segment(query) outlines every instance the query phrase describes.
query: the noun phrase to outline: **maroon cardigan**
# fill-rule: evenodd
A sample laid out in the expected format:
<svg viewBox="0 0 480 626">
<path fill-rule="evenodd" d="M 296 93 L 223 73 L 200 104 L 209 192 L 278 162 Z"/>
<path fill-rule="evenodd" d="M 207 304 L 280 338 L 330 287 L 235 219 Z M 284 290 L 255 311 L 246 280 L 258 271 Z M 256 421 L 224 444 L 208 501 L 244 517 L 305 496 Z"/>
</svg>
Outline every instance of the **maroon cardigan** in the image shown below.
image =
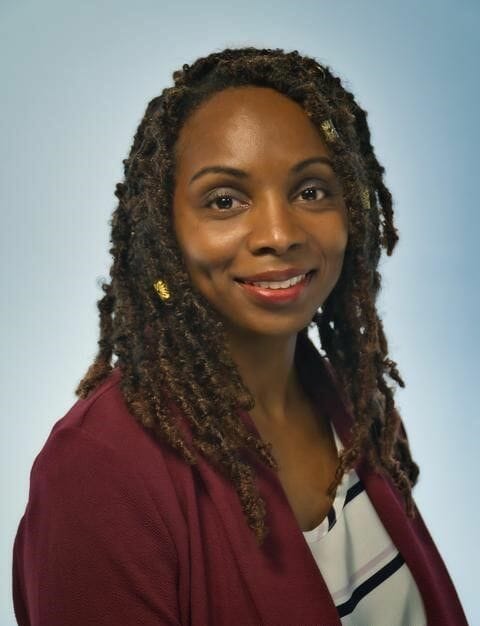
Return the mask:
<svg viewBox="0 0 480 626">
<path fill-rule="evenodd" d="M 13 551 L 13 601 L 19 626 L 156 626 L 160 624 L 204 626 L 331 626 L 341 624 L 334 603 L 291 509 L 276 472 L 256 461 L 257 485 L 267 505 L 267 522 L 271 531 L 262 549 L 245 521 L 238 497 L 230 483 L 201 458 L 197 466 L 189 466 L 165 445 L 157 443 L 127 410 L 119 385 L 121 374 L 116 367 L 108 378 L 87 400 L 79 400 L 55 426 L 32 466 L 28 504 L 18 528 Z M 408 565 L 423 598 L 429 626 L 468 624 L 452 581 L 419 512 L 413 521 L 406 517 L 399 492 L 388 479 L 370 470 L 361 462 L 356 469 L 383 524 Z M 322 408 L 332 420 L 344 446 L 349 442 L 351 415 L 334 389 L 335 381 L 318 351 L 317 365 L 325 383 L 316 392 Z M 249 413 L 238 412 L 249 428 L 257 432 Z"/>
</svg>

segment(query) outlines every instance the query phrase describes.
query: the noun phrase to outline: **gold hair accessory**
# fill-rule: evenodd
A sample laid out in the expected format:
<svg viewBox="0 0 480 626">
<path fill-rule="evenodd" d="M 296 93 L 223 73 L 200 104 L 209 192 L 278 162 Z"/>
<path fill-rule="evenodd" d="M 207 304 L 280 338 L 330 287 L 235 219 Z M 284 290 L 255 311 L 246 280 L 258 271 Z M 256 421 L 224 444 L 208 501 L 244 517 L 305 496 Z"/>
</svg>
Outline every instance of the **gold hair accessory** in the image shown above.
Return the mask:
<svg viewBox="0 0 480 626">
<path fill-rule="evenodd" d="M 362 206 L 365 209 L 369 209 L 371 208 L 370 199 L 370 195 L 369 190 L 367 187 L 363 187 L 360 193 L 360 198 Z"/>
<path fill-rule="evenodd" d="M 328 142 L 334 142 L 338 139 L 339 135 L 331 119 L 327 119 L 321 123 L 321 127 L 323 131 L 325 137 Z"/>
<path fill-rule="evenodd" d="M 166 300 L 170 299 L 171 296 L 169 291 L 165 282 L 161 280 L 159 280 L 155 282 L 153 286 L 155 290 L 162 300 Z"/>
</svg>

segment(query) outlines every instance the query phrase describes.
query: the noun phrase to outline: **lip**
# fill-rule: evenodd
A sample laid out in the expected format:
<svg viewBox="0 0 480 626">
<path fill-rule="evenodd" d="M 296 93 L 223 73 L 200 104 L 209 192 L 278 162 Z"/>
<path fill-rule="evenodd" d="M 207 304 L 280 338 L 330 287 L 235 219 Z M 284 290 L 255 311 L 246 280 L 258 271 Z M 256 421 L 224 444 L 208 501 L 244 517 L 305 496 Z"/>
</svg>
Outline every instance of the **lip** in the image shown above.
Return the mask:
<svg viewBox="0 0 480 626">
<path fill-rule="evenodd" d="M 282 270 L 271 270 L 249 276 L 236 278 L 235 280 L 242 282 L 274 281 L 278 281 L 287 280 L 296 276 L 309 273 L 313 269 L 295 268 L 287 268 Z"/>
<path fill-rule="evenodd" d="M 259 303 L 267 303 L 273 305 L 291 304 L 298 300 L 303 293 L 307 290 L 308 286 L 311 282 L 316 271 L 305 272 L 307 274 L 301 282 L 294 285 L 292 287 L 276 289 L 264 288 L 240 281 L 237 281 L 238 285 L 254 300 Z"/>
</svg>

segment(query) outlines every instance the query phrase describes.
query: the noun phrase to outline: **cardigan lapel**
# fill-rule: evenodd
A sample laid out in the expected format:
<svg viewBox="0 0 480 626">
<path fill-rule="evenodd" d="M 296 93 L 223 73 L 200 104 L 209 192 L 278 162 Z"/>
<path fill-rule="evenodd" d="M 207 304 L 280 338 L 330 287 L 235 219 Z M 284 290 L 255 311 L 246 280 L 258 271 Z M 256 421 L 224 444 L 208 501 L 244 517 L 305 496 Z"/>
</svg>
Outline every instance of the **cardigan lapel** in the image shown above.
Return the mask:
<svg viewBox="0 0 480 626">
<path fill-rule="evenodd" d="M 376 511 L 386 530 L 407 564 L 422 596 L 428 624 L 468 625 L 455 588 L 442 559 L 418 510 L 415 508 L 417 516 L 413 521 L 406 514 L 401 493 L 390 478 L 371 470 L 364 458 L 354 467 Z M 331 419 L 344 447 L 351 443 L 351 427 L 353 423 L 352 415 L 341 398 L 333 372 L 315 348 L 316 355 L 312 354 L 317 366 L 323 370 L 323 380 L 327 377 L 329 384 L 316 392 L 323 409 Z"/>
<path fill-rule="evenodd" d="M 267 511 L 266 523 L 270 531 L 262 547 L 257 544 L 253 531 L 248 528 L 238 497 L 230 482 L 212 469 L 203 459 L 199 459 L 201 474 L 212 501 L 220 515 L 245 586 L 258 614 L 258 624 L 304 624 L 309 626 L 320 623 L 332 626 L 341 626 L 341 622 L 329 591 L 299 527 L 282 486 L 275 472 L 251 456 L 250 461 L 255 470 L 257 488 L 265 502 Z M 260 437 L 249 414 L 240 409 L 239 414 L 248 428 Z"/>
</svg>

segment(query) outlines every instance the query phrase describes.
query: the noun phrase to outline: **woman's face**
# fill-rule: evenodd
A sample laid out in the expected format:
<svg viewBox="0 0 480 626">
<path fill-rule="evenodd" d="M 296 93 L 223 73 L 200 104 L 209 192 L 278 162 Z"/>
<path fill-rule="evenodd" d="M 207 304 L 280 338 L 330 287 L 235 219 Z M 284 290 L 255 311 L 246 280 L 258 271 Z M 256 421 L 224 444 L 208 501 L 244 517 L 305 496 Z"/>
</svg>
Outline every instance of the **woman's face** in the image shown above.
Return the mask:
<svg viewBox="0 0 480 626">
<path fill-rule="evenodd" d="M 232 332 L 262 335 L 292 335 L 305 327 L 333 289 L 340 275 L 348 236 L 348 219 L 340 183 L 328 161 L 329 153 L 319 133 L 300 105 L 271 88 L 249 86 L 228 89 L 218 92 L 191 114 L 182 128 L 176 146 L 176 166 L 173 214 L 175 232 L 192 282 L 222 316 L 228 329 Z M 292 270 L 289 276 L 313 271 L 299 286 L 274 290 L 275 285 L 250 287 L 240 280 L 259 281 L 254 275 L 274 270 Z M 277 280 L 286 276 L 273 276 Z"/>
</svg>

